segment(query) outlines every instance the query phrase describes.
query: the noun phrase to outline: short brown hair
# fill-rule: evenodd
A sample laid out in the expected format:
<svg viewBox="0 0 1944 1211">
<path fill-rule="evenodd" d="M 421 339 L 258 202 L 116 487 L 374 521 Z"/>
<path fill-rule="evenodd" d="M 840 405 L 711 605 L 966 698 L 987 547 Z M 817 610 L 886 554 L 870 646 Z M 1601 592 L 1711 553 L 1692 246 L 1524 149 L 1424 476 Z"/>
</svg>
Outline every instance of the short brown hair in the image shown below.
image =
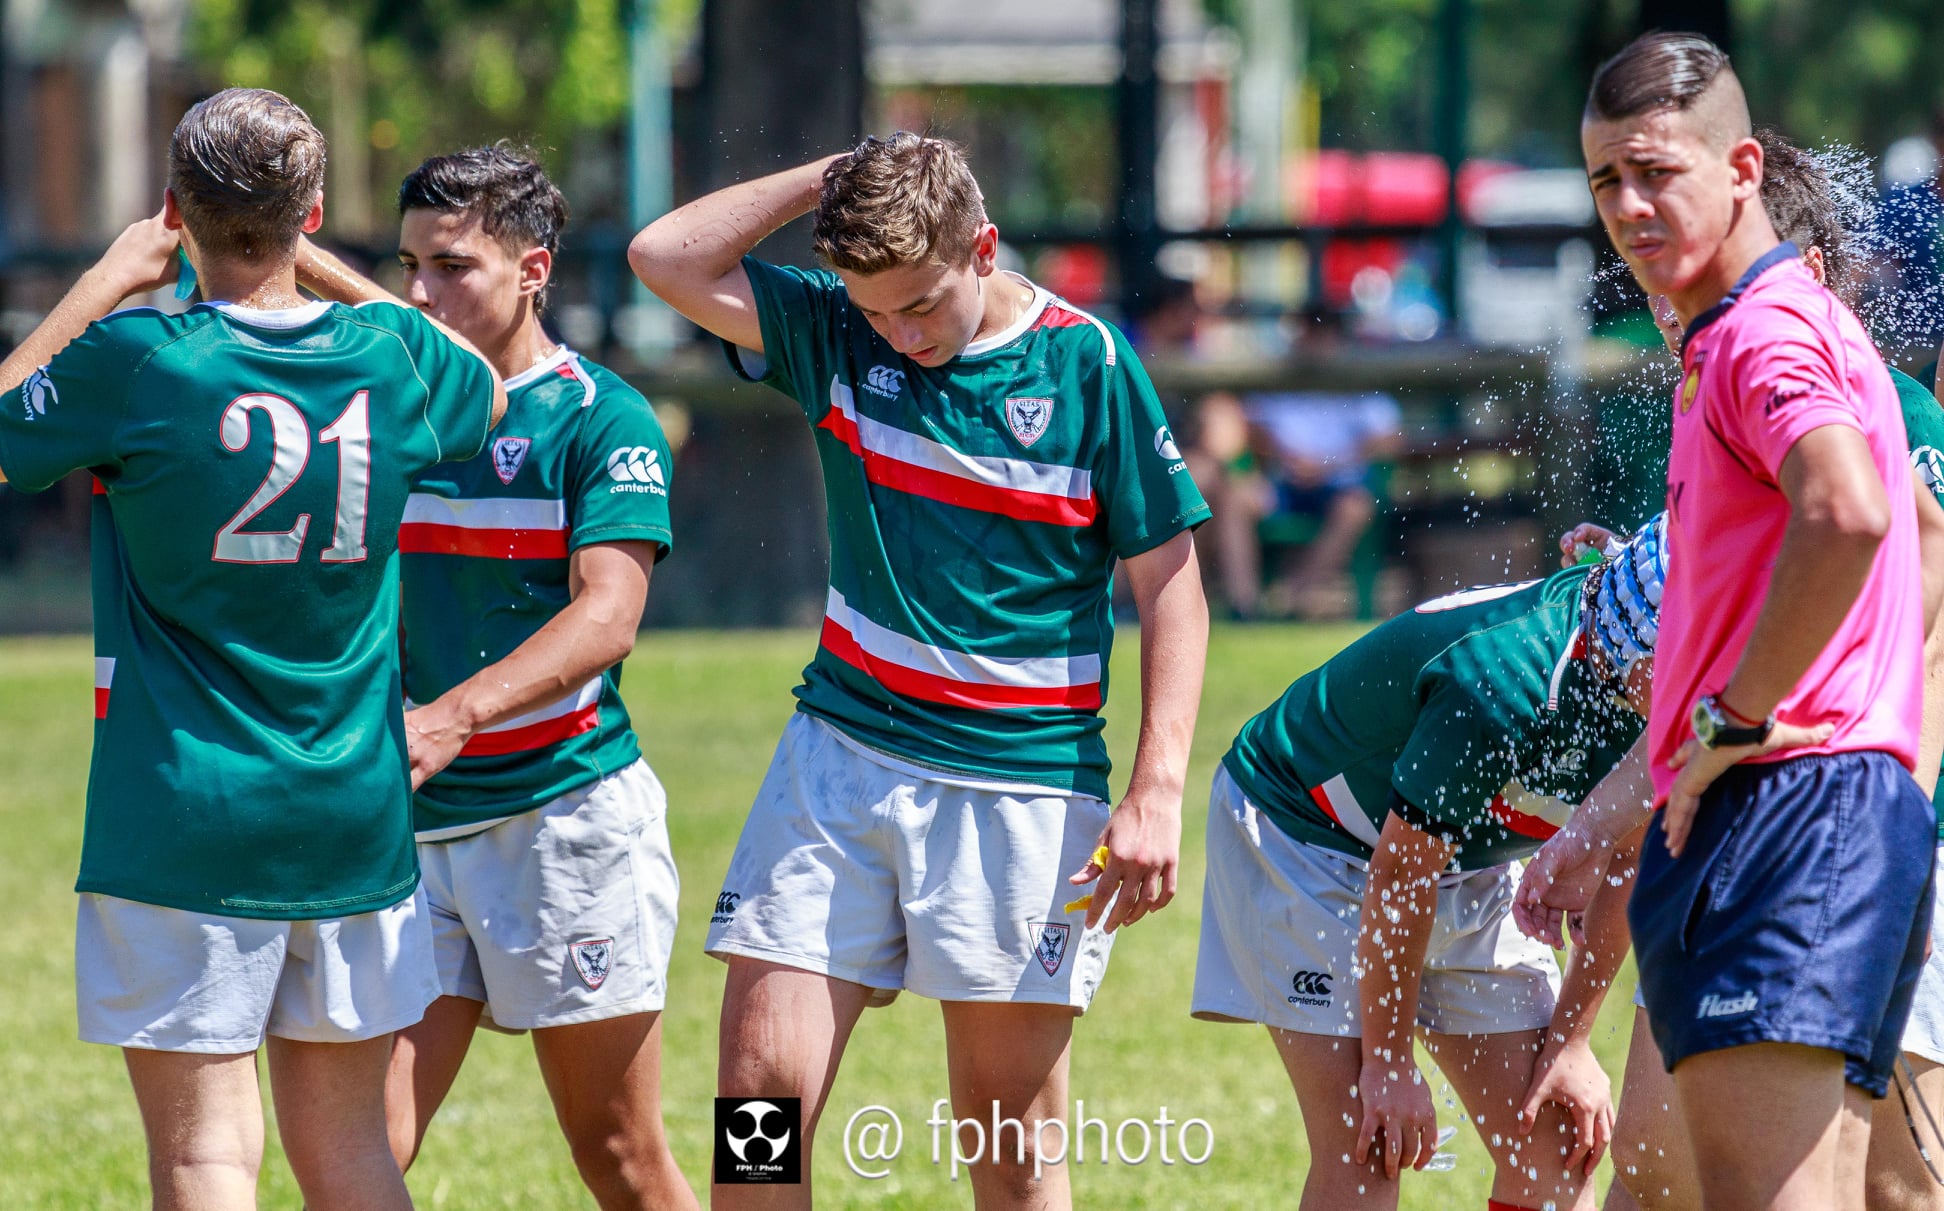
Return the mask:
<svg viewBox="0 0 1944 1211">
<path fill-rule="evenodd" d="M 225 89 L 191 107 L 174 130 L 169 153 L 169 185 L 186 226 L 199 245 L 211 254 L 257 261 L 286 253 L 295 243 L 324 183 L 326 142 L 304 111 L 279 93 L 261 89 Z"/>
<path fill-rule="evenodd" d="M 533 153 L 503 140 L 492 145 L 476 147 L 427 159 L 404 180 L 397 195 L 400 214 L 416 208 L 475 217 L 484 233 L 516 256 L 536 247 L 557 254 L 561 231 L 568 219 L 568 207 L 563 195 L 546 175 Z M 535 310 L 544 313 L 553 284 L 551 278 L 535 297 Z"/>
<path fill-rule="evenodd" d="M 1791 143 L 1776 130 L 1763 126 L 1754 133 L 1764 151 L 1764 172 L 1761 193 L 1763 207 L 1780 238 L 1794 242 L 1803 254 L 1814 246 L 1822 251 L 1825 282 L 1830 290 L 1847 303 L 1854 305 L 1853 260 L 1849 237 L 1828 170 L 1816 154 Z"/>
<path fill-rule="evenodd" d="M 969 259 L 986 216 L 982 197 L 960 146 L 949 141 L 900 131 L 885 139 L 870 137 L 825 169 L 813 235 L 813 249 L 832 268 L 868 275 L 902 265 L 926 262 L 958 267 Z"/>
<path fill-rule="evenodd" d="M 1661 109 L 1686 111 L 1726 72 L 1732 72 L 1727 55 L 1709 39 L 1698 34 L 1655 31 L 1640 36 L 1600 66 L 1589 90 L 1585 114 L 1600 121 L 1619 122 Z"/>
</svg>

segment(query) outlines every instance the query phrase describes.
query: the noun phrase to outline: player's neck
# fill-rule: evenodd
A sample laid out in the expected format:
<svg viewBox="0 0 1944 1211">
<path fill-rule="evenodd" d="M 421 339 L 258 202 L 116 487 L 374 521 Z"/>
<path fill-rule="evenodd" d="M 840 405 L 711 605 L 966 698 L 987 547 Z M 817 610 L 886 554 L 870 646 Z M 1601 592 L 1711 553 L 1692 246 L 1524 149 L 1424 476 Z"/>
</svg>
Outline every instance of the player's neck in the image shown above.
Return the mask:
<svg viewBox="0 0 1944 1211">
<path fill-rule="evenodd" d="M 537 316 L 529 307 L 521 322 L 514 326 L 506 340 L 496 346 L 482 342 L 481 351 L 493 365 L 503 380 L 512 378 L 530 369 L 556 352 L 559 347 L 547 334 Z"/>
<path fill-rule="evenodd" d="M 1032 287 L 1019 278 L 999 270 L 985 278 L 984 303 L 981 321 L 973 339 L 977 341 L 987 339 L 1006 330 L 1021 317 L 1031 304 L 1034 294 Z"/>
<path fill-rule="evenodd" d="M 196 268 L 201 291 L 205 299 L 226 302 L 255 310 L 283 310 L 305 305 L 309 300 L 297 287 L 294 255 L 289 258 L 269 263 L 205 258 Z"/>
<path fill-rule="evenodd" d="M 1687 289 L 1668 295 L 1684 328 L 1690 326 L 1695 319 L 1722 300 L 1753 264 L 1780 242 L 1764 212 L 1744 208 L 1706 268 Z"/>
</svg>

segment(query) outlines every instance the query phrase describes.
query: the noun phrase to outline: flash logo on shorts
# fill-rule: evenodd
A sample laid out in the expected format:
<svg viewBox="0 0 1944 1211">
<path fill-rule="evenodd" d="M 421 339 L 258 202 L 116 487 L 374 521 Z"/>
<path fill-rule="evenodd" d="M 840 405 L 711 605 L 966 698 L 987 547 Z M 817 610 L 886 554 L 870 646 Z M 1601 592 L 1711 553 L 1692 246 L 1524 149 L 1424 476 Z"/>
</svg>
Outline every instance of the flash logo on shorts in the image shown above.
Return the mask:
<svg viewBox="0 0 1944 1211">
<path fill-rule="evenodd" d="M 1071 926 L 1065 923 L 1031 922 L 1028 927 L 1040 930 L 1035 942 L 1035 957 L 1049 976 L 1055 975 L 1063 964 Z"/>
<path fill-rule="evenodd" d="M 1751 1012 L 1757 1007 L 1759 998 L 1753 991 L 1746 991 L 1740 995 L 1726 998 L 1710 994 L 1701 999 L 1696 1019 L 1735 1016 Z"/>
<path fill-rule="evenodd" d="M 606 938 L 576 943 L 570 946 L 570 953 L 575 967 L 583 983 L 591 990 L 598 990 L 609 975 L 611 968 L 613 939 Z"/>
<path fill-rule="evenodd" d="M 1292 994 L 1287 999 L 1289 1003 L 1320 1007 L 1328 1006 L 1332 1002 L 1331 973 L 1300 970 L 1293 973 L 1292 981 Z"/>
</svg>

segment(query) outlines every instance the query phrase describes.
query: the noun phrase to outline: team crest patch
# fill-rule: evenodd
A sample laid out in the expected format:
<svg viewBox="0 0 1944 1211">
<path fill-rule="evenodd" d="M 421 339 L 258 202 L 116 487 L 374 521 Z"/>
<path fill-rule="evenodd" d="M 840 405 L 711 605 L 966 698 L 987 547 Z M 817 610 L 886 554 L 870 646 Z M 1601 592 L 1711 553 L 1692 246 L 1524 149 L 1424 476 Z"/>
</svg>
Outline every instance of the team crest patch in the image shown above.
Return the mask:
<svg viewBox="0 0 1944 1211">
<path fill-rule="evenodd" d="M 495 441 L 493 449 L 494 469 L 503 484 L 510 484 L 523 465 L 531 443 L 531 439 L 522 437 L 502 437 Z"/>
<path fill-rule="evenodd" d="M 584 984 L 591 990 L 598 990 L 609 975 L 611 968 L 613 939 L 609 938 L 576 943 L 570 946 L 570 953 L 575 967 Z"/>
<path fill-rule="evenodd" d="M 1008 398 L 1005 403 L 1006 417 L 1009 428 L 1018 441 L 1024 446 L 1030 447 L 1043 435 L 1049 425 L 1053 402 L 1050 398 L 1028 398 Z"/>
<path fill-rule="evenodd" d="M 1028 927 L 1040 930 L 1035 941 L 1035 957 L 1049 976 L 1055 975 L 1062 965 L 1066 951 L 1071 926 L 1065 923 L 1031 922 Z"/>
</svg>

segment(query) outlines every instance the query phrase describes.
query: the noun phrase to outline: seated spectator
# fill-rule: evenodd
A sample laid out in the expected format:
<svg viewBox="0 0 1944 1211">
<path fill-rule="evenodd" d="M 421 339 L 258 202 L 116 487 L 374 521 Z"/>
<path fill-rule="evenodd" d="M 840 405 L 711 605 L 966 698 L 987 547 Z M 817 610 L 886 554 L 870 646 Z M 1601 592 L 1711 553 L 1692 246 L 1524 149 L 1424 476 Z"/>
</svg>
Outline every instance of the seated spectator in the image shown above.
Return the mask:
<svg viewBox="0 0 1944 1211">
<path fill-rule="evenodd" d="M 1211 527 L 1218 582 L 1232 615 L 1247 620 L 1269 612 L 1312 618 L 1340 613 L 1335 589 L 1358 543 L 1377 516 L 1378 501 L 1369 481 L 1372 467 L 1396 457 L 1400 443 L 1399 408 L 1389 395 L 1288 392 L 1251 395 L 1245 401 L 1229 395 L 1213 395 L 1203 402 L 1196 453 L 1190 464 L 1214 511 Z M 1263 523 L 1282 517 L 1309 518 L 1314 530 L 1288 568 L 1274 576 L 1264 592 Z"/>
</svg>

